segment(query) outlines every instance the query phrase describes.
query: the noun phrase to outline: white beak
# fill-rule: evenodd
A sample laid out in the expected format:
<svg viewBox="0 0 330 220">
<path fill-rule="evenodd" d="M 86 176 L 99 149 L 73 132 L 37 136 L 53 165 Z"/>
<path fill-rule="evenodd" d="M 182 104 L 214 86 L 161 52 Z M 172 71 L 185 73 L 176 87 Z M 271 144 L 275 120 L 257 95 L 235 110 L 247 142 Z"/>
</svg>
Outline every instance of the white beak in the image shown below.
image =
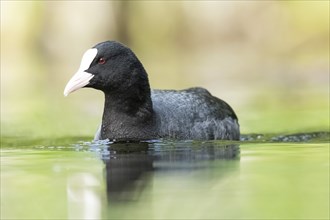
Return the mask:
<svg viewBox="0 0 330 220">
<path fill-rule="evenodd" d="M 84 71 L 90 67 L 90 66 L 92 62 L 96 56 L 98 52 L 96 48 L 94 48 L 86 51 L 83 56 L 79 69 L 75 75 L 70 79 L 66 86 L 64 90 L 64 96 L 66 96 L 71 93 L 87 85 L 94 76 L 93 74 Z"/>
<path fill-rule="evenodd" d="M 66 96 L 71 93 L 83 87 L 89 83 L 90 81 L 94 76 L 95 75 L 85 72 L 77 72 L 70 80 L 67 84 L 64 90 L 64 96 Z"/>
</svg>

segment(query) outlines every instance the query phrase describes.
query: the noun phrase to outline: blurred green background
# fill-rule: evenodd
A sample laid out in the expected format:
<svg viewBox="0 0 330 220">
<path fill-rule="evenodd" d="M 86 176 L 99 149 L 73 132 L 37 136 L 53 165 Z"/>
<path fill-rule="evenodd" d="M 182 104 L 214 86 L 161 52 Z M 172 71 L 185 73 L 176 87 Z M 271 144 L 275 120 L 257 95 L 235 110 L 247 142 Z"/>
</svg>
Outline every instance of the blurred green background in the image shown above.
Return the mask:
<svg viewBox="0 0 330 220">
<path fill-rule="evenodd" d="M 103 110 L 103 95 L 97 90 L 83 89 L 65 98 L 62 93 L 66 83 L 78 68 L 83 54 L 87 49 L 102 41 L 115 40 L 125 43 L 137 54 L 148 72 L 152 88 L 169 89 L 182 89 L 195 86 L 205 87 L 213 94 L 225 100 L 235 109 L 240 121 L 242 133 L 273 133 L 329 130 L 329 1 L 80 1 L 1 1 L 1 136 L 51 137 L 70 136 L 93 136 L 100 122 Z"/>
</svg>

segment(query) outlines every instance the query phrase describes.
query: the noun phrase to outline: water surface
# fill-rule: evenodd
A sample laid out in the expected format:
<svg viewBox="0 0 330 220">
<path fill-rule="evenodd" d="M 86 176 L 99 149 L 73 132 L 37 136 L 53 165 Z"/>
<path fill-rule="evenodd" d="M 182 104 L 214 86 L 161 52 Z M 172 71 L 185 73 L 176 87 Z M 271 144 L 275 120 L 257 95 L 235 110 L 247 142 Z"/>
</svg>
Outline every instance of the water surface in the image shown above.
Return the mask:
<svg viewBox="0 0 330 220">
<path fill-rule="evenodd" d="M 105 142 L 89 143 L 87 138 L 67 138 L 52 140 L 43 139 L 33 140 L 23 139 L 14 143 L 9 137 L 2 140 L 1 157 L 1 219 L 153 219 L 329 219 L 329 133 L 314 135 L 310 133 L 291 136 L 278 136 L 250 135 L 242 137 L 246 141 L 232 142 L 210 141 L 206 142 L 190 141 L 163 141 L 135 144 L 109 144 Z M 299 139 L 305 142 L 290 142 Z"/>
</svg>

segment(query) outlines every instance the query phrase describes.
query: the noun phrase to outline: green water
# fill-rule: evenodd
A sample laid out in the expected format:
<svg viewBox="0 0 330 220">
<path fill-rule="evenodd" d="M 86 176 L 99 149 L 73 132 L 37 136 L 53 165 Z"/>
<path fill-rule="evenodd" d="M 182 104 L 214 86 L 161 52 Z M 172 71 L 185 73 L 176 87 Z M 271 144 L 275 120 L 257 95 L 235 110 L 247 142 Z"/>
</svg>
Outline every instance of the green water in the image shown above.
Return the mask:
<svg viewBox="0 0 330 220">
<path fill-rule="evenodd" d="M 101 142 L 95 143 L 85 142 L 89 138 L 66 138 L 51 140 L 44 139 L 19 141 L 12 145 L 13 138 L 2 138 L 1 159 L 1 219 L 329 219 L 329 133 L 324 133 L 321 139 L 312 139 L 302 142 L 275 142 L 273 137 L 263 138 L 257 135 L 252 140 L 232 143 L 215 141 L 207 142 L 186 141 L 182 142 L 162 142 L 125 145 L 107 145 Z"/>
</svg>

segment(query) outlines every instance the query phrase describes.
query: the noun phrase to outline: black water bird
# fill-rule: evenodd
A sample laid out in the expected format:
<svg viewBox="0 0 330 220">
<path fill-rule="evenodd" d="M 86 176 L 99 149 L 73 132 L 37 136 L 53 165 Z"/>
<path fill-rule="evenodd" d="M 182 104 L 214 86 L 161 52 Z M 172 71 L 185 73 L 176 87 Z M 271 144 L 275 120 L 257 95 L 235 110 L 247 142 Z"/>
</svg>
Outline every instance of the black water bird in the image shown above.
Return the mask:
<svg viewBox="0 0 330 220">
<path fill-rule="evenodd" d="M 84 53 L 80 67 L 76 74 L 72 77 L 66 86 L 64 92 L 65 97 L 70 93 L 83 87 L 90 87 L 102 91 L 105 95 L 105 103 L 101 126 L 95 136 L 95 140 L 102 139 L 106 139 L 120 141 L 136 141 L 158 139 L 162 138 L 167 139 L 177 139 L 184 140 L 188 139 L 203 140 L 221 139 L 230 140 L 239 140 L 240 135 L 238 119 L 232 108 L 227 103 L 220 99 L 211 95 L 206 89 L 197 87 L 184 90 L 151 90 L 149 84 L 147 73 L 142 64 L 133 52 L 127 46 L 115 41 L 107 41 L 98 44 Z"/>
</svg>

